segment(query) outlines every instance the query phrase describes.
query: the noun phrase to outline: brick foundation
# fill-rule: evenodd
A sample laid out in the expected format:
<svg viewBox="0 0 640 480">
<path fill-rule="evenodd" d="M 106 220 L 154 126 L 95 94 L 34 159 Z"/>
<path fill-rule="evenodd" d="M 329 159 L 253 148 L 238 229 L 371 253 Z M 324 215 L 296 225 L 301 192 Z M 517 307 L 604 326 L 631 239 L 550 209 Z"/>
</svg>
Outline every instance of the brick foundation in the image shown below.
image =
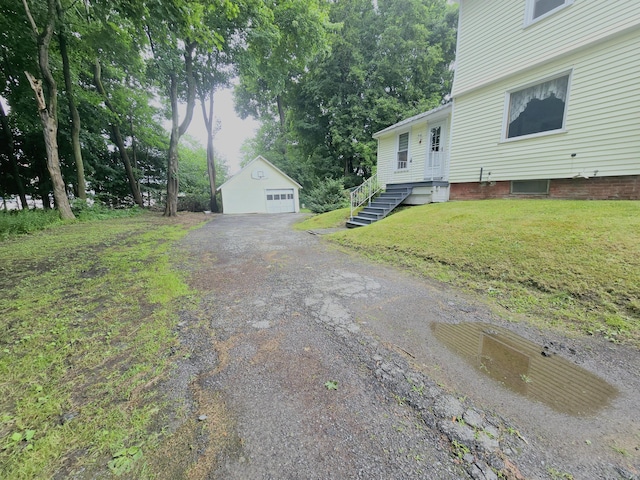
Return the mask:
<svg viewBox="0 0 640 480">
<path fill-rule="evenodd" d="M 549 194 L 540 195 L 510 194 L 510 181 L 500 181 L 488 183 L 484 182 L 450 183 L 450 200 L 474 200 L 500 198 L 544 198 L 567 199 L 602 200 L 612 199 L 619 200 L 640 200 L 640 175 L 604 177 L 566 179 L 554 179 L 550 180 Z"/>
</svg>

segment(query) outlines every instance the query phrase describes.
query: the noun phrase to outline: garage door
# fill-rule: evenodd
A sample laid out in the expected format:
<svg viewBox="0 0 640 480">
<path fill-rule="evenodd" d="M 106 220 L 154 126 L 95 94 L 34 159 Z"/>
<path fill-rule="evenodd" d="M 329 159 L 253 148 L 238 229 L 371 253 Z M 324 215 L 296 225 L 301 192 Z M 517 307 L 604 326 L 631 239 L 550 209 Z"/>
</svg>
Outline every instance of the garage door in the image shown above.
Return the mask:
<svg viewBox="0 0 640 480">
<path fill-rule="evenodd" d="M 294 189 L 272 189 L 266 190 L 267 206 L 267 213 L 284 213 L 295 212 Z"/>
</svg>

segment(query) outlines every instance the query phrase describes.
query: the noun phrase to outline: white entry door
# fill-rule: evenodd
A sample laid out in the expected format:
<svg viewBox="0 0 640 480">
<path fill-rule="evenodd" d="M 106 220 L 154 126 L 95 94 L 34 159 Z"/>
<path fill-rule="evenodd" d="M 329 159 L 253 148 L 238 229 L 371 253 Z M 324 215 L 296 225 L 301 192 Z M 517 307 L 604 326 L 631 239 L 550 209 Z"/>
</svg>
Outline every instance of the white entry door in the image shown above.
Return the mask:
<svg viewBox="0 0 640 480">
<path fill-rule="evenodd" d="M 445 124 L 435 124 L 430 126 L 429 127 L 429 138 L 427 156 L 427 161 L 425 165 L 425 179 L 430 180 L 442 180 L 444 177 L 444 169 L 446 165 L 446 157 Z"/>
<path fill-rule="evenodd" d="M 266 197 L 267 213 L 290 213 L 295 212 L 295 202 L 294 189 L 268 189 L 266 192 Z"/>
</svg>

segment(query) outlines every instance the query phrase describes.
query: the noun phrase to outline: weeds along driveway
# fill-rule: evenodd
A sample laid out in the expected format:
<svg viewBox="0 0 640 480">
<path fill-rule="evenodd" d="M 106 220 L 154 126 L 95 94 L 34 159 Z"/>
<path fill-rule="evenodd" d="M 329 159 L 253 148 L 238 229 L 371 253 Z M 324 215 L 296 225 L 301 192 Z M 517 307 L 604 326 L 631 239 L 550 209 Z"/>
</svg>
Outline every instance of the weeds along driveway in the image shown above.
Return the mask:
<svg viewBox="0 0 640 480">
<path fill-rule="evenodd" d="M 573 360 L 609 378 L 620 392 L 606 409 L 588 418 L 568 416 L 513 393 L 479 374 L 438 342 L 432 334 L 431 323 L 483 322 L 504 325 L 482 305 L 458 292 L 395 269 L 377 265 L 340 250 L 315 235 L 290 229 L 300 215 L 270 215 L 218 216 L 182 241 L 191 285 L 201 291 L 204 299 L 196 309 L 185 313 L 180 326 L 182 343 L 192 354 L 180 363 L 172 394 L 188 396 L 193 415 L 201 419 L 202 435 L 190 478 L 250 479 L 409 478 L 451 479 L 456 478 L 559 478 L 552 475 L 572 474 L 574 478 L 638 478 L 638 365 L 636 352 L 620 349 L 613 360 L 591 363 L 594 356 L 607 354 L 607 345 L 592 345 L 547 336 L 518 325 L 518 333 L 541 344 L 560 345 L 575 352 Z M 615 362 L 626 362 L 633 372 Z"/>
</svg>

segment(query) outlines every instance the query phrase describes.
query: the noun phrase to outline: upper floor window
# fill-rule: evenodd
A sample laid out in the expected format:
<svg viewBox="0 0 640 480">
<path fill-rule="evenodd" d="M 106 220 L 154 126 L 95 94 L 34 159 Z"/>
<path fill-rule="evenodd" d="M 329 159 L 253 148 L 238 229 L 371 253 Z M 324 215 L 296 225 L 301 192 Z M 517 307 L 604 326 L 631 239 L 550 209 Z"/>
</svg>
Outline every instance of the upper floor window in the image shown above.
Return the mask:
<svg viewBox="0 0 640 480">
<path fill-rule="evenodd" d="M 554 12 L 574 2 L 571 0 L 527 0 L 525 24 L 529 24 Z"/>
<path fill-rule="evenodd" d="M 512 91 L 508 95 L 508 101 L 506 127 L 506 132 L 505 136 L 507 139 L 546 132 L 558 131 L 564 129 L 564 124 L 569 85 L 569 73 L 519 90 Z"/>
<path fill-rule="evenodd" d="M 408 165 L 407 160 L 408 160 L 409 138 L 409 132 L 398 135 L 397 167 L 397 169 L 406 169 Z"/>
</svg>

